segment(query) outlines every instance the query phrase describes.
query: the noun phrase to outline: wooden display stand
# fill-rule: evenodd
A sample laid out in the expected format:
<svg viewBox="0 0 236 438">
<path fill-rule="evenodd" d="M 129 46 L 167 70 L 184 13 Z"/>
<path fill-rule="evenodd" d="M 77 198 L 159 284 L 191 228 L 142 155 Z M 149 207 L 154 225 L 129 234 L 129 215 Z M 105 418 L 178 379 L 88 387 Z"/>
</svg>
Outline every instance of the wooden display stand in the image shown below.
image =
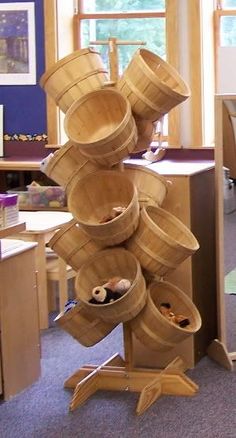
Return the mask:
<svg viewBox="0 0 236 438">
<path fill-rule="evenodd" d="M 198 386 L 191 380 L 185 376 L 184 372 L 187 368 L 181 358 L 177 357 L 161 370 L 141 368 L 134 367 L 133 354 L 133 341 L 131 328 L 129 322 L 123 323 L 124 348 L 124 359 L 118 354 L 113 355 L 100 365 L 86 365 L 78 370 L 64 382 L 64 387 L 75 390 L 70 405 L 70 410 L 73 411 L 84 402 L 98 390 L 109 390 L 139 392 L 140 395 L 136 411 L 137 414 L 141 414 L 147 410 L 161 395 L 171 395 L 188 396 L 193 395 L 198 391 Z M 117 41 L 116 38 L 111 38 L 107 41 L 99 41 L 95 44 L 109 44 L 110 77 L 111 81 L 117 81 L 118 75 L 117 44 L 144 44 L 140 42 Z M 124 170 L 124 165 L 120 159 L 119 170 Z"/>
<path fill-rule="evenodd" d="M 132 352 L 132 334 L 128 323 L 123 324 L 125 356 L 124 360 L 118 353 L 116 354 L 100 365 L 84 365 L 63 383 L 65 388 L 74 389 L 73 396 L 69 408 L 72 411 L 82 404 L 98 390 L 107 390 L 136 392 L 141 393 L 138 402 L 136 412 L 139 415 L 146 411 L 157 399 L 164 395 L 192 396 L 197 392 L 198 386 L 190 379 L 184 375 L 185 366 L 182 360 L 178 357 L 162 370 L 142 369 L 133 367 Z"/>
</svg>

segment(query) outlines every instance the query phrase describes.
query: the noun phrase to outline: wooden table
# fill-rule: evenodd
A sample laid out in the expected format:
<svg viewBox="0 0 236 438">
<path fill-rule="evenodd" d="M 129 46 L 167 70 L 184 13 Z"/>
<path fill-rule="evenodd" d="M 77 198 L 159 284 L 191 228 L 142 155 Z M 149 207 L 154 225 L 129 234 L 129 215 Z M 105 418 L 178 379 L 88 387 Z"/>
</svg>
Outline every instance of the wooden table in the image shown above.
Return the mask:
<svg viewBox="0 0 236 438">
<path fill-rule="evenodd" d="M 48 328 L 48 304 L 47 289 L 46 266 L 46 258 L 45 245 L 51 238 L 57 229 L 72 219 L 71 213 L 67 212 L 38 211 L 36 212 L 21 211 L 19 214 L 19 218 L 21 222 L 25 222 L 26 226 L 26 230 L 18 234 L 17 235 L 17 239 L 36 242 L 38 245 L 36 251 L 36 264 L 38 288 L 39 319 L 40 329 L 44 329 Z"/>
</svg>

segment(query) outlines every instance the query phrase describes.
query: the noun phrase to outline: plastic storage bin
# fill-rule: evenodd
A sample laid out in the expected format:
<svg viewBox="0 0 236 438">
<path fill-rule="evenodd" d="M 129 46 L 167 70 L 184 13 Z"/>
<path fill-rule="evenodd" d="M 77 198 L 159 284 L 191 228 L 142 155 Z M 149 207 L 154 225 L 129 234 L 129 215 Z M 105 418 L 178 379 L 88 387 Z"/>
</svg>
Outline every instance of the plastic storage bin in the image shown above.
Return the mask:
<svg viewBox="0 0 236 438">
<path fill-rule="evenodd" d="M 27 189 L 26 187 L 16 187 L 18 188 L 11 189 L 6 192 L 9 194 L 17 194 L 18 196 L 18 205 L 19 209 L 23 207 L 29 206 L 31 205 L 30 194 Z"/>
<path fill-rule="evenodd" d="M 66 196 L 65 191 L 62 187 L 58 186 L 33 186 L 29 185 L 31 186 L 27 186 L 31 205 L 35 207 L 43 207 L 58 208 L 66 206 Z"/>
<path fill-rule="evenodd" d="M 66 206 L 66 197 L 65 190 L 60 186 L 30 186 L 24 187 L 19 187 L 14 189 L 8 190 L 9 194 L 18 194 L 18 203 L 19 209 L 24 209 L 32 207 L 37 208 L 41 207 L 52 208 L 60 208 Z"/>
</svg>

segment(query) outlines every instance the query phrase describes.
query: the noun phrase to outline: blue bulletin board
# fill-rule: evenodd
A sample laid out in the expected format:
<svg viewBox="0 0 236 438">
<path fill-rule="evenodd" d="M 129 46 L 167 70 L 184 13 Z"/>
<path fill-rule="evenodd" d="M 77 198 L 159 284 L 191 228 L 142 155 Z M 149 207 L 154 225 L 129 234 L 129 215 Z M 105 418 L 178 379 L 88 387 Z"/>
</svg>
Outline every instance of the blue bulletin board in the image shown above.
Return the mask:
<svg viewBox="0 0 236 438">
<path fill-rule="evenodd" d="M 34 8 L 35 44 L 35 52 L 33 53 L 35 57 L 35 80 L 31 83 L 11 84 L 12 85 L 5 84 L 0 74 L 0 105 L 3 105 L 3 130 L 5 139 L 16 139 L 26 136 L 28 140 L 35 139 L 45 138 L 47 129 L 46 116 L 46 97 L 44 92 L 39 85 L 39 80 L 45 69 L 44 48 L 44 25 L 43 0 L 27 1 L 18 1 L 14 0 L 10 2 L 0 0 L 0 5 L 18 3 L 33 3 Z M 4 29 L 5 32 L 9 34 L 9 30 Z M 1 27 L 1 13 L 0 15 L 0 29 Z"/>
</svg>

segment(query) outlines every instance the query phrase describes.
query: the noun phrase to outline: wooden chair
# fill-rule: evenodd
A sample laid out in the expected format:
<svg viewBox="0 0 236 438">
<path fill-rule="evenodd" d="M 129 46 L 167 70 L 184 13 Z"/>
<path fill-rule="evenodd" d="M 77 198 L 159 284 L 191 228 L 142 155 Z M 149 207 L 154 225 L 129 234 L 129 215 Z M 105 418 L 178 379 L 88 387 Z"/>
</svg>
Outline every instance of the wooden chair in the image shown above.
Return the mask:
<svg viewBox="0 0 236 438">
<path fill-rule="evenodd" d="M 46 266 L 47 272 L 48 297 L 49 311 L 57 310 L 57 303 L 56 290 L 53 286 L 53 282 L 58 282 L 59 307 L 60 312 L 64 310 L 64 306 L 68 299 L 69 298 L 68 293 L 68 281 L 76 276 L 76 271 L 73 270 L 71 266 L 67 265 L 65 261 L 59 257 L 52 251 L 47 249 L 47 262 Z"/>
</svg>

